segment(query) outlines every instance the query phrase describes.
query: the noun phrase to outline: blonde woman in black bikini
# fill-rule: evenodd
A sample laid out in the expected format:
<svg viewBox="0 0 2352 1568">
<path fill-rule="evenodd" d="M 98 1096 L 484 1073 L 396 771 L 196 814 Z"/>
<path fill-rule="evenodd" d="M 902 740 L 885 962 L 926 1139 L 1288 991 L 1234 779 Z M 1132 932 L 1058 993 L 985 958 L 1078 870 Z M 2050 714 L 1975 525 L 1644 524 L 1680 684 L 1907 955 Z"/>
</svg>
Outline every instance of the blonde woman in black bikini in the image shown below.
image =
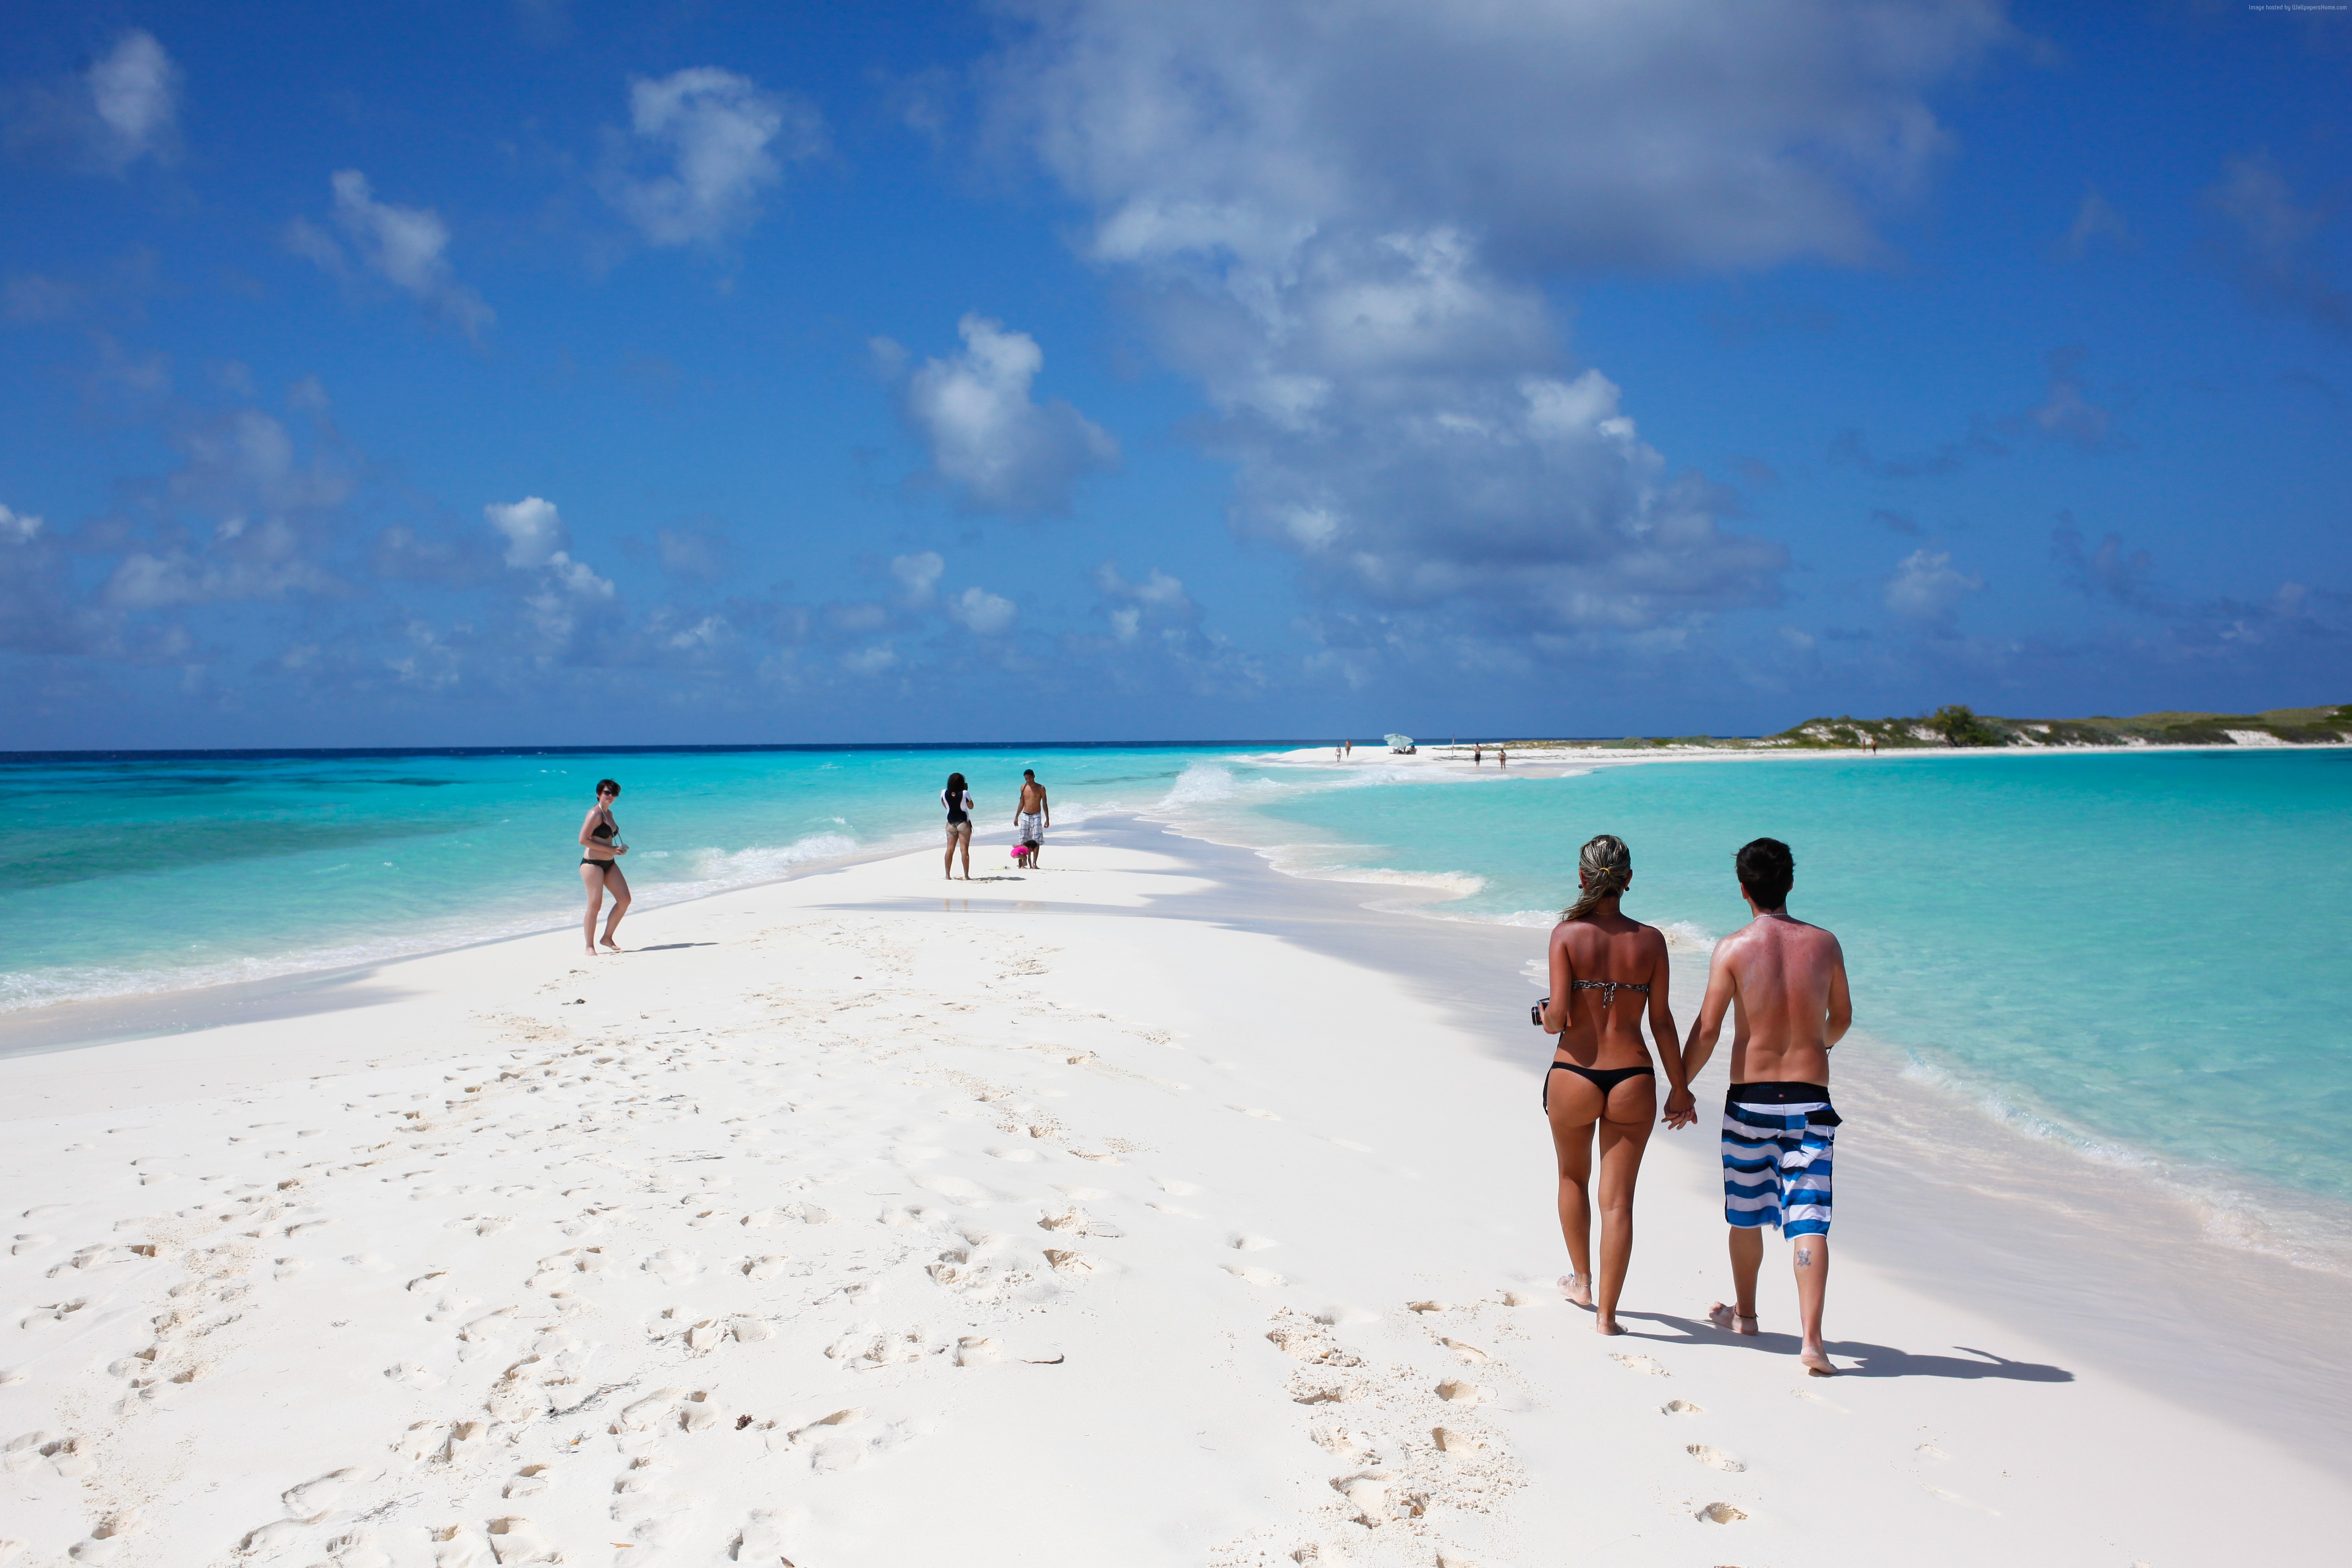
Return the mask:
<svg viewBox="0 0 2352 1568">
<path fill-rule="evenodd" d="M 1560 1037 L 1541 1097 L 1558 1153 L 1559 1221 L 1574 1271 L 1559 1281 L 1570 1302 L 1595 1309 L 1597 1331 L 1621 1334 L 1614 1314 L 1631 1256 L 1633 1207 L 1639 1167 L 1658 1108 L 1655 1071 L 1640 1026 L 1645 1010 L 1673 1090 L 1683 1090 L 1684 1076 L 1677 1031 L 1668 1005 L 1669 963 L 1662 932 L 1622 915 L 1619 903 L 1631 880 L 1630 852 L 1621 839 L 1602 834 L 1583 846 L 1580 857 L 1580 897 L 1563 915 L 1549 939 L 1549 996 L 1537 1008 L 1539 1026 Z M 1596 1197 L 1602 1221 L 1597 1289 L 1591 1254 L 1591 1215 Z"/>
<path fill-rule="evenodd" d="M 609 891 L 614 901 L 602 938 L 605 950 L 620 952 L 614 936 L 617 927 L 629 907 L 633 897 L 616 858 L 628 853 L 610 808 L 621 791 L 616 782 L 606 778 L 597 784 L 597 802 L 583 822 L 578 840 L 583 851 L 579 872 L 587 897 L 583 930 L 588 955 L 598 954 L 596 924 L 602 900 Z"/>
</svg>

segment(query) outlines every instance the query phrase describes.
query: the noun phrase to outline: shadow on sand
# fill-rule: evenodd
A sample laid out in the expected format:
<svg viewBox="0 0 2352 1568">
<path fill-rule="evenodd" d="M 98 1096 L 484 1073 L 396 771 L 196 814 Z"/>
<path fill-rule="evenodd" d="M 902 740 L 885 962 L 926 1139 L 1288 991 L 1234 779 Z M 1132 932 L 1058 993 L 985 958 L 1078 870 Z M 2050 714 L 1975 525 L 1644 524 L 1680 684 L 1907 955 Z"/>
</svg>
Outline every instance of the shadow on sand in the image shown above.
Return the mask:
<svg viewBox="0 0 2352 1568">
<path fill-rule="evenodd" d="M 1938 1354 L 1916 1354 L 1903 1350 L 1853 1340 L 1825 1341 L 1825 1348 L 1832 1357 L 1853 1364 L 1843 1367 L 1840 1375 L 1863 1378 L 1935 1377 L 1963 1380 L 1997 1379 L 2041 1383 L 2071 1383 L 2075 1377 L 2071 1371 L 2053 1365 L 2013 1361 L 1972 1347 L 1954 1346 L 1971 1359 Z M 1707 1322 L 1667 1314 L 1619 1310 L 1619 1321 L 1643 1321 L 1661 1325 L 1667 1332 L 1628 1331 L 1627 1339 L 1651 1339 L 1667 1342 L 1699 1342 L 1734 1344 L 1794 1359 L 1801 1343 L 1797 1336 L 1783 1332 L 1763 1332 L 1754 1336 L 1736 1336 Z"/>
<path fill-rule="evenodd" d="M 640 953 L 673 951 L 705 946 L 719 945 L 714 942 L 682 942 L 645 946 L 627 951 Z"/>
</svg>

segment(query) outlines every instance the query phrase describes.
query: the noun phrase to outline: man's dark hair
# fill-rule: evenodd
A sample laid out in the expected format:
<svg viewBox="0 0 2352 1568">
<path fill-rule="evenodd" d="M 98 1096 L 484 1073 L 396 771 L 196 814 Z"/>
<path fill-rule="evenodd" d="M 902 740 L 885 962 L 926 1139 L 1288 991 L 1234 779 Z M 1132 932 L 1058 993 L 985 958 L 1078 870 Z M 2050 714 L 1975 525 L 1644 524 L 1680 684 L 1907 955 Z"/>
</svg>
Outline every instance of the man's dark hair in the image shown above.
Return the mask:
<svg viewBox="0 0 2352 1568">
<path fill-rule="evenodd" d="M 1024 769 L 1024 777 L 1033 779 L 1035 777 L 1034 769 Z"/>
<path fill-rule="evenodd" d="M 1762 837 L 1739 848 L 1735 858 L 1738 879 L 1744 891 L 1761 910 L 1775 910 L 1783 908 L 1793 882 L 1793 857 L 1788 845 L 1776 839 Z"/>
</svg>

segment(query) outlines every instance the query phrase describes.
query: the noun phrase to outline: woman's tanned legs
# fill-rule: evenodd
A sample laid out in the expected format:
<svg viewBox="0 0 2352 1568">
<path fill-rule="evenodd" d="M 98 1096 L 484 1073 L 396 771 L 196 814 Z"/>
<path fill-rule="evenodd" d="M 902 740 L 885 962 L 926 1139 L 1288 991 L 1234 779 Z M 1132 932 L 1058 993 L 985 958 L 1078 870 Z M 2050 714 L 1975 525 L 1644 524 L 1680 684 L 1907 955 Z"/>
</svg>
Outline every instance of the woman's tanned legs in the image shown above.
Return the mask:
<svg viewBox="0 0 2352 1568">
<path fill-rule="evenodd" d="M 1598 1123 L 1599 1173 L 1595 1194 L 1601 1214 L 1601 1243 L 1596 1306 L 1601 1331 L 1616 1333 L 1615 1311 L 1629 1267 L 1633 1237 L 1633 1214 L 1639 1168 L 1657 1112 L 1654 1078 L 1639 1075 L 1615 1085 L 1609 1095 L 1606 1113 Z"/>
<path fill-rule="evenodd" d="M 610 866 L 604 875 L 606 889 L 613 897 L 613 906 L 605 923 L 603 942 L 606 948 L 618 951 L 614 936 L 618 925 L 633 901 L 632 895 L 625 876 L 616 863 Z"/>
<path fill-rule="evenodd" d="M 1547 1102 L 1558 1158 L 1559 1222 L 1576 1279 L 1568 1298 L 1577 1304 L 1595 1307 L 1598 1331 L 1616 1334 L 1615 1311 L 1629 1266 L 1633 1235 L 1633 1208 L 1639 1167 L 1657 1110 L 1654 1079 L 1643 1075 L 1616 1084 L 1605 1100 L 1598 1088 L 1579 1075 L 1564 1071 L 1549 1073 Z M 1592 1268 L 1591 1224 L 1596 1204 L 1601 1220 L 1598 1277 Z M 1599 1151 L 1599 1172 L 1594 1171 L 1595 1143 Z"/>
</svg>

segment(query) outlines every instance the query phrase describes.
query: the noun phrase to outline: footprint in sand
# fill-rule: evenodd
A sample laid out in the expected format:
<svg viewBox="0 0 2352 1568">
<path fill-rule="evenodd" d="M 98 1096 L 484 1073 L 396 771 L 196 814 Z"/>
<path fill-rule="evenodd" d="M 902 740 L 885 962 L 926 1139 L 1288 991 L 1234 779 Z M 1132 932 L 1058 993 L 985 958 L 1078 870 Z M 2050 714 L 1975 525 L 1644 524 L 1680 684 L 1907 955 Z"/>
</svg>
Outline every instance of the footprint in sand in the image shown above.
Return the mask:
<svg viewBox="0 0 2352 1568">
<path fill-rule="evenodd" d="M 1745 1463 L 1725 1451 L 1705 1444 L 1686 1445 L 1686 1452 L 1700 1463 L 1726 1472 L 1743 1472 L 1746 1468 Z"/>
<path fill-rule="evenodd" d="M 1440 1451 L 1465 1456 L 1474 1455 L 1482 1451 L 1486 1444 L 1453 1428 L 1439 1426 L 1432 1429 L 1432 1436 Z"/>
<path fill-rule="evenodd" d="M 1486 1363 L 1492 1360 L 1491 1356 L 1481 1348 L 1449 1338 L 1440 1337 L 1440 1343 L 1468 1363 L 1475 1364 Z M 1621 1356 L 1615 1359 L 1626 1359 Z"/>
<path fill-rule="evenodd" d="M 1670 1415 L 1695 1415 L 1703 1414 L 1703 1408 L 1693 1403 L 1680 1399 L 1674 1399 L 1661 1406 L 1661 1413 Z"/>
<path fill-rule="evenodd" d="M 1609 1358 L 1630 1370 L 1662 1377 L 1671 1375 L 1667 1369 L 1646 1355 L 1612 1352 Z"/>
<path fill-rule="evenodd" d="M 1154 1178 L 1156 1184 L 1165 1193 L 1178 1196 L 1196 1195 L 1204 1189 L 1193 1183 L 1165 1178 Z"/>
<path fill-rule="evenodd" d="M 1228 1237 L 1227 1244 L 1232 1249 L 1247 1251 L 1263 1250 L 1279 1247 L 1279 1243 L 1271 1238 L 1249 1233 L 1237 1233 Z"/>
<path fill-rule="evenodd" d="M 1265 1109 L 1234 1105 L 1227 1108 L 1251 1118 L 1277 1121 L 1283 1119 L 1277 1114 Z"/>
<path fill-rule="evenodd" d="M 1695 1517 L 1700 1521 L 1724 1524 L 1744 1520 L 1748 1517 L 1745 1511 L 1727 1503 L 1720 1502 L 1712 1502 L 1696 1510 Z"/>
<path fill-rule="evenodd" d="M 1273 1271 L 1251 1267 L 1228 1264 L 1222 1266 L 1225 1271 L 1249 1283 L 1267 1287 L 1280 1286 L 1286 1282 L 1283 1276 Z"/>
<path fill-rule="evenodd" d="M 1475 1405 L 1485 1402 L 1489 1396 L 1486 1389 L 1477 1384 L 1462 1380 L 1448 1380 L 1438 1384 L 1435 1391 L 1441 1399 L 1450 1403 Z"/>
</svg>

